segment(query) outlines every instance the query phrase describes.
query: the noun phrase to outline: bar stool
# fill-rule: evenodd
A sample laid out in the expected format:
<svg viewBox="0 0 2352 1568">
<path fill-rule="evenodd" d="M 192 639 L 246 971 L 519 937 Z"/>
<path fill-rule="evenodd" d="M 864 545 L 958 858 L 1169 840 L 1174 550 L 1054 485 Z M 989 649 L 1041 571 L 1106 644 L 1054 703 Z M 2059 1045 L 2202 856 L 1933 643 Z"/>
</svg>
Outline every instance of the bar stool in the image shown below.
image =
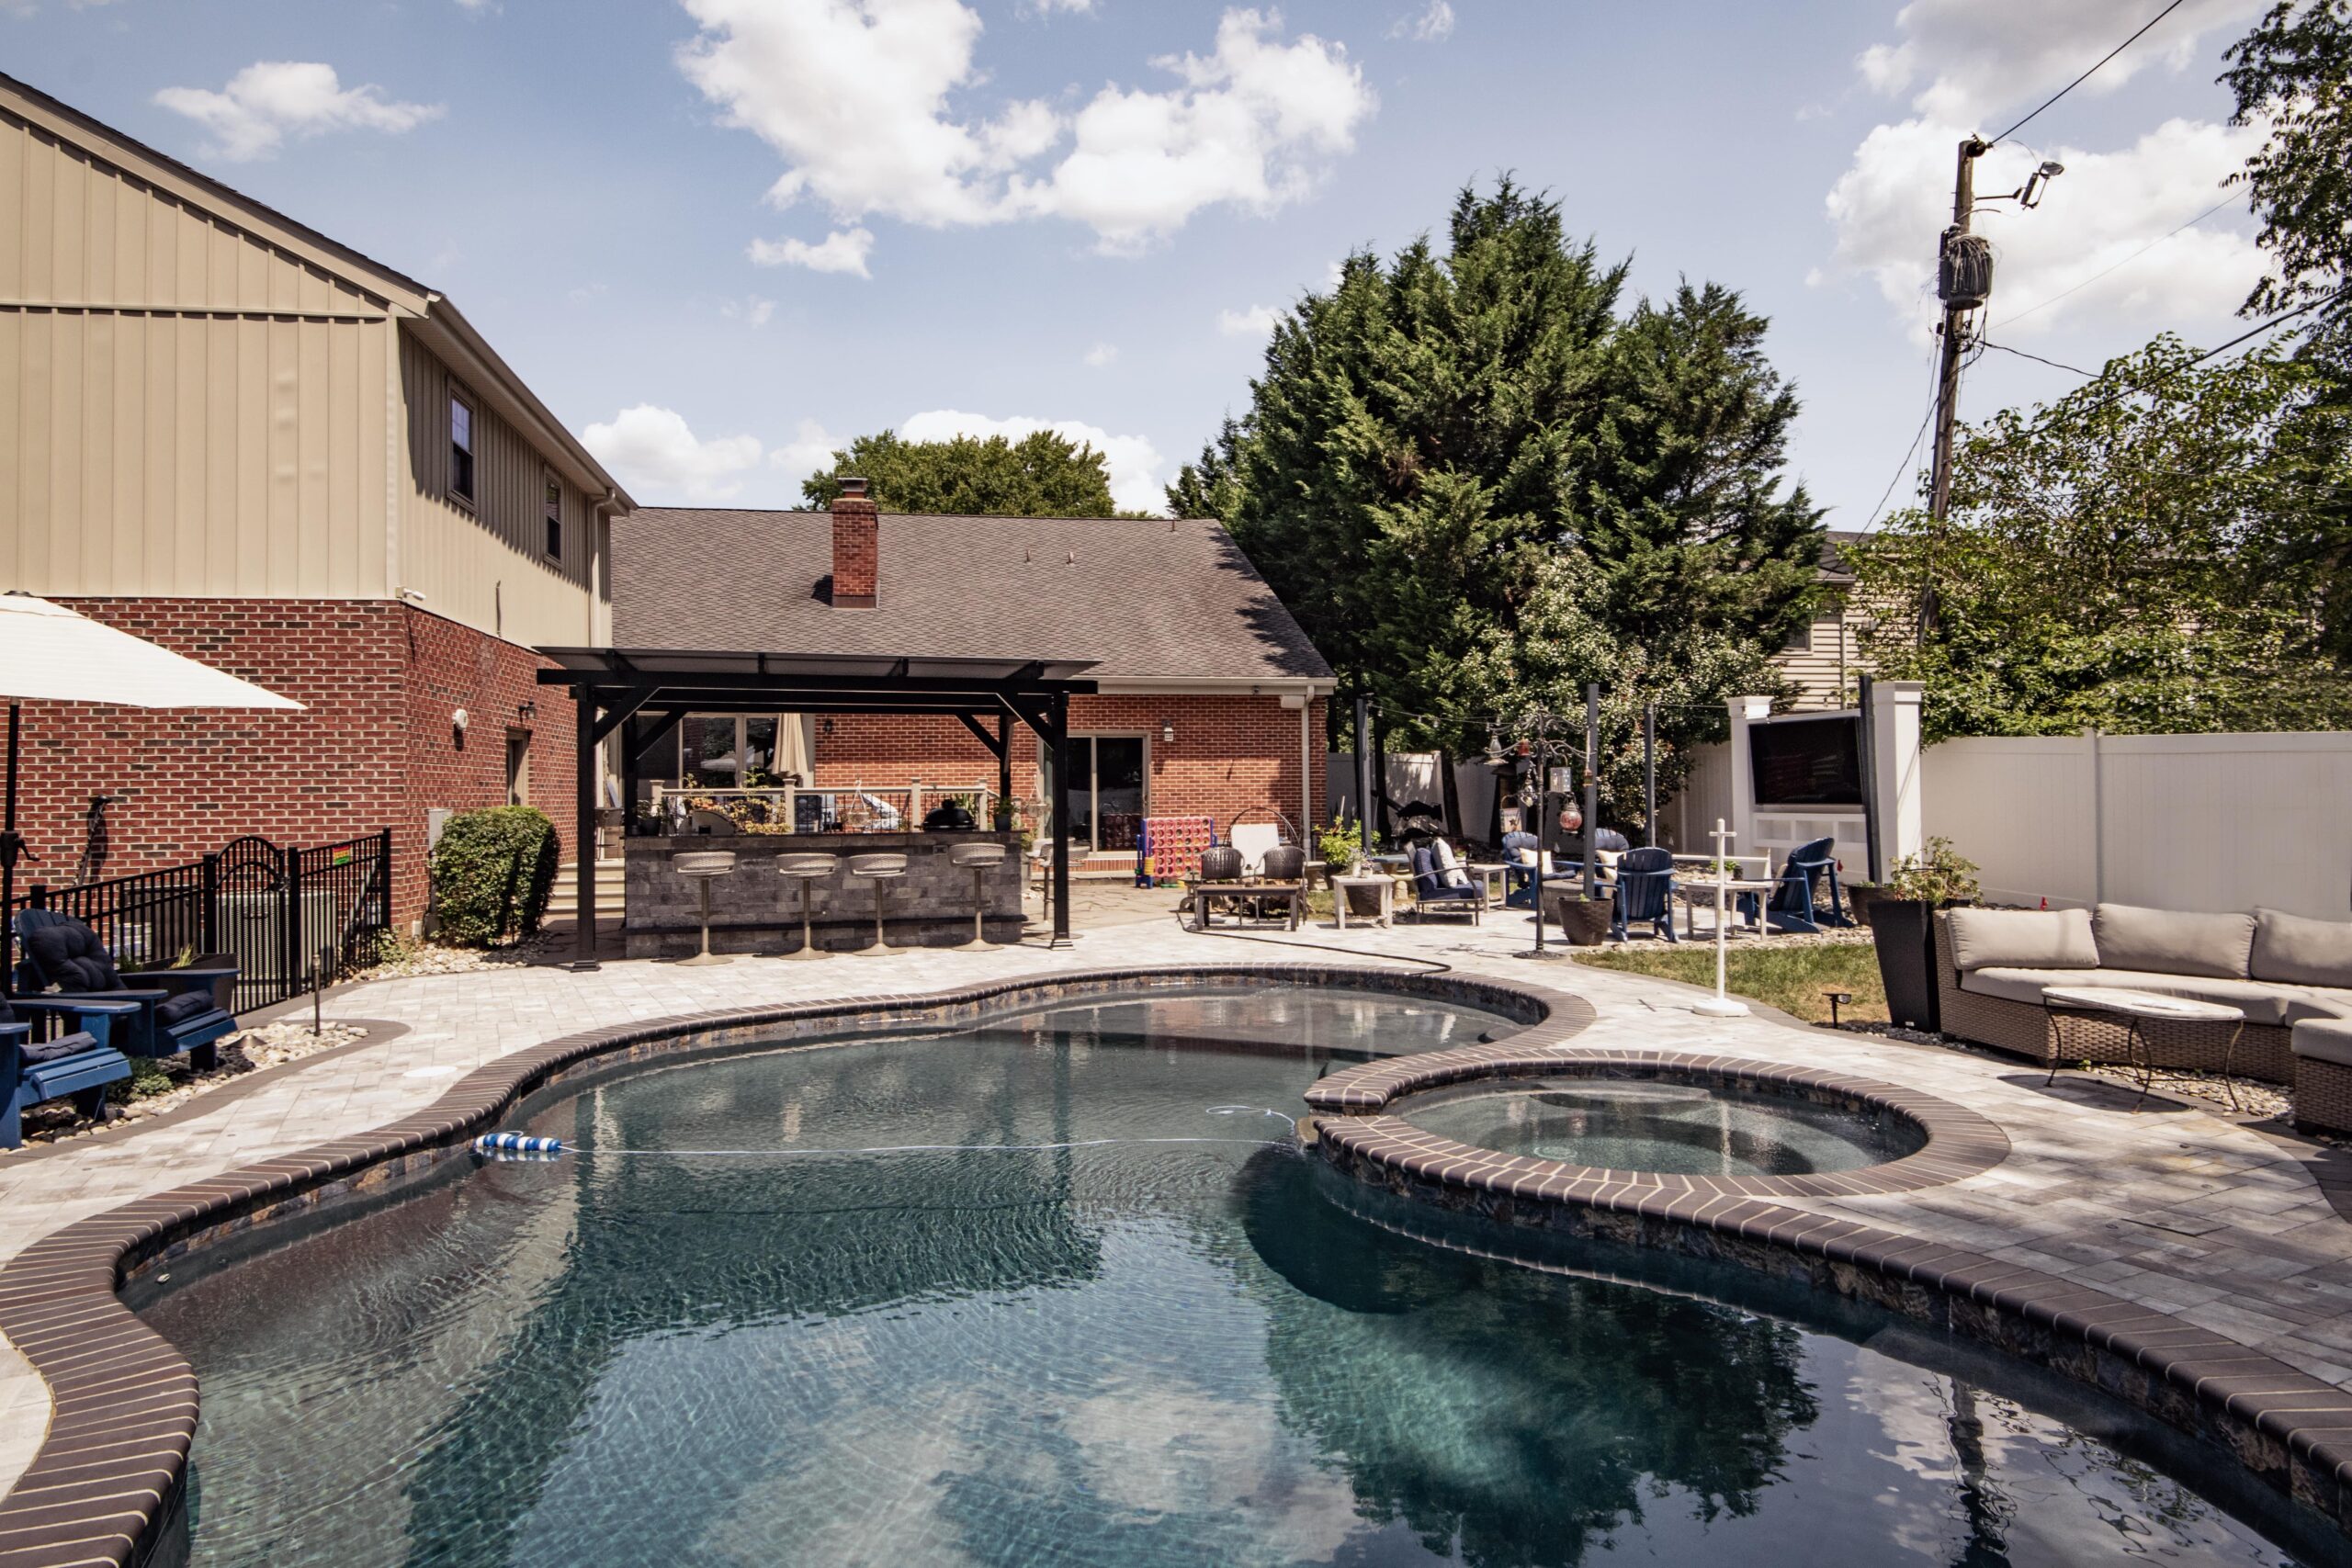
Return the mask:
<svg viewBox="0 0 2352 1568">
<path fill-rule="evenodd" d="M 872 878 L 875 893 L 875 922 L 876 939 L 874 944 L 857 951 L 860 955 L 885 955 L 899 951 L 887 944 L 884 925 L 884 886 L 887 879 L 903 877 L 908 872 L 909 857 L 902 853 L 874 853 L 849 857 L 847 869 L 850 876 Z"/>
<path fill-rule="evenodd" d="M 950 865 L 956 868 L 968 868 L 973 873 L 975 906 L 973 936 L 970 941 L 956 945 L 956 950 L 978 952 L 996 950 L 999 945 L 986 941 L 984 924 L 986 909 L 985 879 L 989 869 L 1002 864 L 1008 856 L 1007 847 L 1001 843 L 972 842 L 949 846 L 947 856 Z"/>
<path fill-rule="evenodd" d="M 813 945 L 811 913 L 815 881 L 831 879 L 837 868 L 839 857 L 831 853 L 794 852 L 776 856 L 776 870 L 783 878 L 799 880 L 801 892 L 803 941 L 800 948 L 783 956 L 797 960 L 820 959 L 830 955 Z"/>
<path fill-rule="evenodd" d="M 693 880 L 697 886 L 701 937 L 699 953 L 678 961 L 684 964 L 712 964 L 731 962 L 730 956 L 712 953 L 709 942 L 711 880 L 732 874 L 736 867 L 737 854 L 724 851 L 692 851 L 674 853 L 672 863 L 674 874 Z"/>
</svg>

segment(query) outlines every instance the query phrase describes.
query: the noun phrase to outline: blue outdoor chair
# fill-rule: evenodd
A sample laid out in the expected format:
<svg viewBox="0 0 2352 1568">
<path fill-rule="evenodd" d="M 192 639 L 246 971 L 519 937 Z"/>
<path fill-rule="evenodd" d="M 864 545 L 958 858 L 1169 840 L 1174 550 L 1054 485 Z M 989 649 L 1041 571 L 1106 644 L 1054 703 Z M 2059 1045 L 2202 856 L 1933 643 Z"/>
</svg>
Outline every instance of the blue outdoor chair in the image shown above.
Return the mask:
<svg viewBox="0 0 2352 1568">
<path fill-rule="evenodd" d="M 1765 919 L 1780 930 L 1816 933 L 1823 925 L 1851 926 L 1854 922 L 1844 909 L 1834 855 L 1834 838 L 1824 838 L 1795 847 L 1787 856 L 1765 908 Z M 1826 885 L 1827 898 L 1825 913 L 1820 895 Z"/>
<path fill-rule="evenodd" d="M 100 1003 L 89 1007 L 46 998 L 17 998 L 14 1009 L 7 998 L 0 998 L 0 1149 L 21 1146 L 21 1112 L 41 1102 L 71 1097 L 79 1114 L 92 1119 L 101 1114 L 106 1084 L 131 1077 L 130 1062 L 86 1028 L 76 1028 L 86 1011 L 103 1032 L 116 1016 L 137 1010 L 129 1003 Z M 37 1043 L 31 1039 L 32 1024 L 17 1018 L 17 1007 L 28 1013 L 56 1016 L 62 1028 L 73 1030 Z"/>
<path fill-rule="evenodd" d="M 217 1066 L 217 1042 L 238 1027 L 226 1003 L 239 972 L 233 967 L 183 968 L 140 972 L 141 988 L 126 985 L 108 949 L 83 921 L 50 909 L 27 909 L 16 916 L 16 930 L 22 949 L 17 976 L 21 998 L 81 1003 L 130 1004 L 123 1014 L 110 1017 L 109 1033 L 99 1039 L 129 1055 L 157 1057 L 186 1053 L 194 1067 L 206 1070 Z"/>
<path fill-rule="evenodd" d="M 1629 926 L 1634 922 L 1649 921 L 1655 934 L 1672 943 L 1678 941 L 1673 927 L 1674 863 L 1671 852 L 1662 848 L 1649 847 L 1624 852 L 1617 864 L 1611 919 L 1612 932 L 1619 942 L 1628 941 Z"/>
<path fill-rule="evenodd" d="M 1468 886 L 1447 886 L 1432 850 L 1426 844 L 1412 848 L 1409 860 L 1414 915 L 1420 920 L 1432 914 L 1468 914 L 1474 925 L 1480 923 L 1487 903 L 1484 880 L 1473 875 Z"/>
</svg>

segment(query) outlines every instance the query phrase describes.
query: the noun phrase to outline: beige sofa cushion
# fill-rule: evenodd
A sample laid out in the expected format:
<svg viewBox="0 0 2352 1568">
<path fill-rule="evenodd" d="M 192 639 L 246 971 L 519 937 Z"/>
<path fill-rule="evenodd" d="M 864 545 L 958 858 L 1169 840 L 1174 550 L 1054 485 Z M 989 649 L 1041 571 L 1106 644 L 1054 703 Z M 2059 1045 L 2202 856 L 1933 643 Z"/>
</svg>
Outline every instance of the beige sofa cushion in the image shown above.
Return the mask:
<svg viewBox="0 0 2352 1568">
<path fill-rule="evenodd" d="M 2352 987 L 2352 923 L 2318 919 L 2257 908 L 2250 972 L 2257 979 L 2321 987 Z"/>
<path fill-rule="evenodd" d="M 2296 1056 L 2352 1067 L 2352 1019 L 2313 1019 L 2298 1022 L 2293 1029 L 2290 1039 L 2291 1050 Z"/>
<path fill-rule="evenodd" d="M 2102 987 L 2135 989 L 2239 1007 L 2249 1023 L 2284 1028 L 2304 1019 L 2352 1017 L 2352 990 L 2300 987 L 2211 976 L 2192 976 L 2102 967 L 2086 970 L 1995 966 L 1962 975 L 1960 987 L 1963 991 L 2035 1006 L 2041 1005 L 2041 988 L 2048 986 Z"/>
<path fill-rule="evenodd" d="M 2099 966 L 2173 975 L 2228 978 L 2247 978 L 2256 922 L 2251 914 L 2185 912 L 2101 902 L 2092 917 Z"/>
<path fill-rule="evenodd" d="M 1955 967 L 1964 974 L 1990 967 L 2090 970 L 2101 964 L 2088 912 L 2077 909 L 2041 911 L 1955 908 L 1945 915 Z"/>
</svg>

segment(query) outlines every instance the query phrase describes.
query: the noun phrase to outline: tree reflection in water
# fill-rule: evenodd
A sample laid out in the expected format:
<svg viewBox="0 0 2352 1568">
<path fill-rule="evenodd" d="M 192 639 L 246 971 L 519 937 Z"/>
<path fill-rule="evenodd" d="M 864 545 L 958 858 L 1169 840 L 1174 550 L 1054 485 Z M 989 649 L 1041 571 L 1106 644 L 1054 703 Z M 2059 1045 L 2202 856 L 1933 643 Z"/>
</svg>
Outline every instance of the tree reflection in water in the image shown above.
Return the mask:
<svg viewBox="0 0 2352 1568">
<path fill-rule="evenodd" d="M 1679 1296 L 1574 1281 L 1425 1246 L 1369 1224 L 1318 1199 L 1307 1162 L 1271 1153 L 1253 1159 L 1242 1197 L 1244 1231 L 1260 1258 L 1298 1294 L 1262 1280 L 1270 1371 L 1282 1393 L 1283 1415 L 1344 1467 L 1367 1517 L 1407 1525 L 1433 1551 L 1483 1565 L 1577 1565 L 1598 1536 L 1643 1518 L 1645 1506 L 1685 1506 L 1699 1519 L 1749 1514 L 1782 1468 L 1786 1439 L 1815 1420 L 1820 1406 L 1800 1371 L 1802 1333 L 1792 1325 Z"/>
</svg>

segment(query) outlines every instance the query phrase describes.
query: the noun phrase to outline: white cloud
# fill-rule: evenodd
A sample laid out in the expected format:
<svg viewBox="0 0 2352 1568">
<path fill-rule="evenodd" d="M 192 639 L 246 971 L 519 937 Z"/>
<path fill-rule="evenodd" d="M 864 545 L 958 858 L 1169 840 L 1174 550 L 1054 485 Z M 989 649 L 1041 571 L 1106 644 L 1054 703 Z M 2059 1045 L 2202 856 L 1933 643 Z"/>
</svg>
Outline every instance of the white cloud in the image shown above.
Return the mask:
<svg viewBox="0 0 2352 1568">
<path fill-rule="evenodd" d="M 2211 207 L 2223 195 L 2221 184 L 2259 141 L 2261 131 L 2175 118 L 2115 152 L 2093 152 L 2063 146 L 2040 151 L 2005 142 L 1978 161 L 1977 190 L 1987 195 L 2015 189 L 2043 156 L 2066 166 L 2032 212 L 2000 205 L 1980 210 L 1973 224 L 1996 247 L 1995 292 L 1988 319 L 1996 323 L 2081 284 L 2081 290 L 2017 323 L 2011 336 L 2046 330 L 2066 320 L 2094 319 L 2183 327 L 2230 318 L 2262 269 L 2252 238 L 2229 227 L 2222 214 L 2177 235 L 2142 261 L 2089 283 L 2090 278 Z M 1873 129 L 1826 199 L 1838 264 L 1868 276 L 1923 337 L 1934 311 L 1933 278 L 1937 237 L 1949 220 L 1951 166 L 1963 130 L 1949 122 L 1916 119 Z"/>
<path fill-rule="evenodd" d="M 232 161 L 246 161 L 272 155 L 288 136 L 311 136 L 335 130 L 366 129 L 398 134 L 445 114 L 445 106 L 392 101 L 374 84 L 343 89 L 333 66 L 314 62 L 259 62 L 237 73 L 220 92 L 188 87 L 169 87 L 155 94 L 154 102 L 203 126 L 214 137 L 212 154 Z"/>
<path fill-rule="evenodd" d="M 1097 342 L 1089 348 L 1083 356 L 1083 362 L 1089 368 L 1105 368 L 1116 360 L 1119 352 L 1116 345 L 1104 342 Z"/>
<path fill-rule="evenodd" d="M 848 443 L 827 433 L 818 422 L 807 418 L 798 422 L 794 440 L 775 448 L 768 456 L 768 466 L 782 472 L 796 491 L 800 481 L 831 465 L 833 451 L 844 447 Z"/>
<path fill-rule="evenodd" d="M 608 293 L 608 285 L 600 281 L 573 287 L 566 291 L 566 300 L 575 305 L 587 305 Z"/>
<path fill-rule="evenodd" d="M 1285 42 L 1274 16 L 1240 8 L 1224 13 L 1212 54 L 1171 56 L 1152 62 L 1177 85 L 1157 91 L 1107 85 L 1069 118 L 1043 100 L 1005 100 L 986 116 L 951 100 L 986 83 L 975 56 L 983 24 L 964 0 L 684 0 L 701 30 L 676 52 L 680 68 L 732 125 L 752 130 L 776 151 L 786 166 L 767 195 L 777 207 L 810 198 L 848 221 L 876 214 L 937 227 L 1059 216 L 1092 227 L 1103 250 L 1129 252 L 1178 229 L 1203 209 L 1224 203 L 1266 212 L 1307 194 L 1329 159 L 1347 152 L 1375 98 L 1342 47 L 1306 34 Z"/>
<path fill-rule="evenodd" d="M 763 328 L 773 319 L 775 309 L 775 301 L 752 294 L 742 300 L 727 299 L 719 305 L 720 314 L 727 319 L 742 321 L 754 329 Z"/>
<path fill-rule="evenodd" d="M 741 475 L 761 465 L 763 443 L 748 434 L 700 439 L 694 434 L 684 417 L 671 409 L 642 403 L 621 411 L 610 423 L 591 423 L 582 434 L 582 445 L 642 500 L 679 498 L 690 502 L 724 502 L 737 495 L 742 488 Z"/>
<path fill-rule="evenodd" d="M 1123 510 L 1158 512 L 1165 505 L 1164 482 L 1158 473 L 1164 460 L 1147 437 L 1136 435 L 1114 435 L 1096 426 L 1075 421 L 1057 421 L 1021 416 L 1001 419 L 953 410 L 933 410 L 913 414 L 898 427 L 898 434 L 909 441 L 944 441 L 960 434 L 979 437 L 1001 435 L 1015 442 L 1039 430 L 1052 430 L 1071 441 L 1088 444 L 1104 455 L 1114 501 Z"/>
<path fill-rule="evenodd" d="M 1275 307 L 1254 304 L 1242 310 L 1223 310 L 1218 313 L 1217 329 L 1222 335 L 1263 338 L 1271 334 L 1276 323 L 1279 313 Z"/>
<path fill-rule="evenodd" d="M 871 277 L 866 263 L 874 243 L 874 235 L 863 227 L 830 233 L 824 241 L 812 244 L 793 237 L 778 242 L 754 240 L 748 248 L 749 258 L 761 266 L 795 265 L 819 272 L 854 274 L 861 277 Z"/>
<path fill-rule="evenodd" d="M 1924 117 L 1991 133 L 2001 126 L 1974 123 L 1999 108 L 2025 108 L 2074 78 L 2150 19 L 2149 0 L 1914 0 L 1895 17 L 1900 40 L 1873 44 L 1857 59 L 1857 69 L 1870 89 L 1889 96 L 1917 88 L 1911 106 Z M 2178 72 L 2199 58 L 2195 45 L 2208 32 L 2241 23 L 2263 10 L 2268 0 L 2187 0 L 2186 4 L 2089 78 L 2078 91 L 2095 95 L 2113 92 L 2153 63 Z"/>
<path fill-rule="evenodd" d="M 1402 38 L 1422 42 L 1442 41 L 1453 34 L 1456 21 L 1455 13 L 1448 0 L 1430 0 L 1419 14 L 1399 19 L 1388 31 L 1391 39 Z"/>
</svg>

